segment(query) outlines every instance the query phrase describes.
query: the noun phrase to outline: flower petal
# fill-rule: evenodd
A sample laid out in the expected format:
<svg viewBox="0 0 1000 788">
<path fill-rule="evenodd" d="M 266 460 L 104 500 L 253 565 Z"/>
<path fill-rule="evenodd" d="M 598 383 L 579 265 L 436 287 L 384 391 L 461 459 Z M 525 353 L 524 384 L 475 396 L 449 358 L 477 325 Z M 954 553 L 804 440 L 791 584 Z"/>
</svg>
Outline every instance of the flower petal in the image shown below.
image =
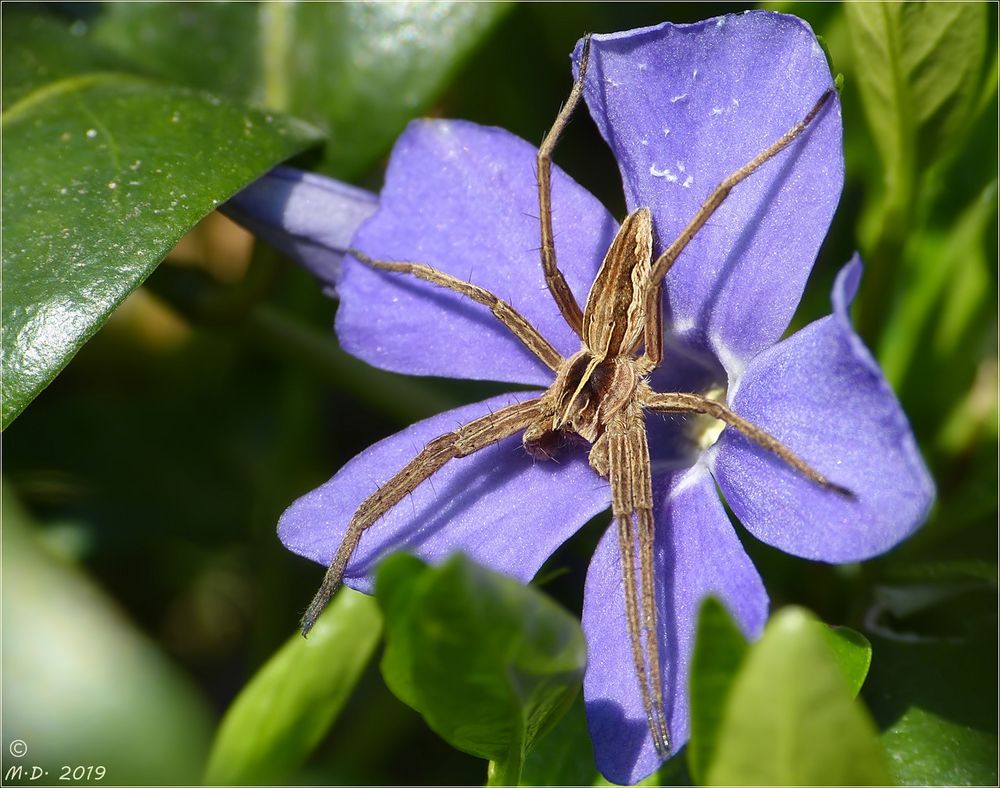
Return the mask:
<svg viewBox="0 0 1000 788">
<path fill-rule="evenodd" d="M 699 606 L 703 598 L 711 593 L 723 601 L 748 637 L 758 637 L 767 618 L 768 600 L 761 580 L 737 538 L 720 501 L 709 472 L 699 464 L 688 470 L 660 480 L 653 490 L 657 497 L 655 550 L 656 554 L 657 603 L 664 690 L 672 749 L 676 752 L 689 738 L 689 664 L 694 643 Z M 605 533 L 592 560 L 586 582 L 582 622 L 588 645 L 588 664 L 584 685 L 588 722 L 599 770 L 612 782 L 632 785 L 660 766 L 649 732 L 635 672 L 625 614 L 624 594 L 616 529 L 612 527 Z"/>
<path fill-rule="evenodd" d="M 838 275 L 833 292 L 834 314 L 815 322 L 754 359 L 739 382 L 738 391 L 729 393 L 733 410 L 779 439 L 818 471 L 856 494 L 852 499 L 824 489 L 802 477 L 773 455 L 727 427 L 713 450 L 715 476 L 733 511 L 756 537 L 787 552 L 804 557 L 831 562 L 863 560 L 891 548 L 922 524 L 934 496 L 934 487 L 902 409 L 874 359 L 851 327 L 848 309 L 861 276 L 862 264 L 856 256 Z"/>
<path fill-rule="evenodd" d="M 609 485 L 592 471 L 583 452 L 568 450 L 552 462 L 535 461 L 524 452 L 518 434 L 467 457 L 449 462 L 364 534 L 346 573 L 345 584 L 371 594 L 375 564 L 387 553 L 405 549 L 433 563 L 461 550 L 485 565 L 527 583 L 550 554 L 577 529 L 610 505 Z M 416 455 L 430 440 L 497 409 L 536 396 L 535 392 L 502 395 L 442 413 L 413 425 L 373 445 L 346 464 L 330 481 L 296 501 L 283 515 L 278 526 L 279 537 L 288 549 L 323 564 L 328 564 L 358 506 L 367 497 Z"/>
<path fill-rule="evenodd" d="M 676 238 L 715 187 L 799 122 L 833 83 L 824 53 L 808 25 L 795 17 L 767 12 L 746 12 L 687 25 L 666 24 L 620 33 L 594 36 L 585 97 L 596 122 L 619 162 L 629 210 L 645 205 L 652 208 L 660 250 Z M 723 363 L 740 365 L 779 339 L 790 321 L 837 204 L 843 183 L 842 133 L 839 102 L 835 95 L 804 134 L 735 189 L 679 258 L 665 281 L 669 324 L 677 334 L 691 334 L 688 343 L 712 349 Z"/>
<path fill-rule="evenodd" d="M 488 289 L 520 311 L 561 352 L 568 355 L 579 349 L 580 341 L 564 323 L 546 287 L 541 267 L 535 147 L 505 131 L 460 121 L 414 121 L 397 141 L 388 169 L 379 212 L 360 229 L 352 244 L 374 258 L 424 263 Z M 410 276 L 374 271 L 350 259 L 346 261 L 337 287 L 342 299 L 336 326 L 343 348 L 378 367 L 398 372 L 548 385 L 553 374 L 515 339 L 484 306 Z M 553 211 L 558 263 L 581 305 L 618 225 L 600 203 L 556 167 L 553 172 Z"/>
<path fill-rule="evenodd" d="M 227 215 L 302 265 L 328 286 L 333 287 L 342 258 L 353 235 L 363 221 L 373 214 L 378 206 L 378 197 L 371 193 L 323 176 L 279 165 L 229 200 L 221 209 Z"/>
</svg>

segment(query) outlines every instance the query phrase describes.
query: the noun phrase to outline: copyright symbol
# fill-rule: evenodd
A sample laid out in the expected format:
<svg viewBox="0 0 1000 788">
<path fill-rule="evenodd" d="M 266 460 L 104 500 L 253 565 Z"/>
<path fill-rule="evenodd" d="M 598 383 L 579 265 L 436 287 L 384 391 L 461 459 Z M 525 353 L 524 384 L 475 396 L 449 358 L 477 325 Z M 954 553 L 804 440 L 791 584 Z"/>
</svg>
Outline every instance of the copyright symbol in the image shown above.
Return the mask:
<svg viewBox="0 0 1000 788">
<path fill-rule="evenodd" d="M 9 745 L 9 751 L 12 756 L 19 758 L 25 756 L 28 750 L 27 744 L 23 740 L 15 739 Z"/>
</svg>

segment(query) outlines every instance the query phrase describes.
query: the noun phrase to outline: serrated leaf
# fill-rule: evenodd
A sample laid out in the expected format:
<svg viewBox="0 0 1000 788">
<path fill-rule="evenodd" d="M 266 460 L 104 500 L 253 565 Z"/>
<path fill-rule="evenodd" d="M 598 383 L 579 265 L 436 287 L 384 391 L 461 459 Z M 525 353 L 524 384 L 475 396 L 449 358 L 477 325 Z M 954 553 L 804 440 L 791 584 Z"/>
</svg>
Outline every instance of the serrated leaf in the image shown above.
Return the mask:
<svg viewBox="0 0 1000 788">
<path fill-rule="evenodd" d="M 747 785 L 884 785 L 889 783 L 886 761 L 874 724 L 862 705 L 854 697 L 816 619 L 802 609 L 784 608 L 772 618 L 759 642 L 753 646 L 743 663 L 730 694 L 707 777 L 708 784 Z"/>
<path fill-rule="evenodd" d="M 2 117 L 3 145 L 3 424 L 4 428 L 45 387 L 129 293 L 143 281 L 184 233 L 214 208 L 267 169 L 318 141 L 318 132 L 298 120 L 259 113 L 209 95 L 163 85 L 125 74 L 96 72 L 67 77 L 37 88 L 6 109 Z"/>
<path fill-rule="evenodd" d="M 397 555 L 384 561 L 377 575 L 376 594 L 387 620 L 387 646 L 381 669 L 389 687 L 424 716 L 430 726 L 455 748 L 489 760 L 491 784 L 517 783 L 527 751 L 565 712 L 580 688 L 586 658 L 584 639 L 577 620 L 538 591 L 476 565 L 460 554 L 440 566 L 414 573 L 414 559 Z"/>
<path fill-rule="evenodd" d="M 504 3 L 435 2 L 431 3 L 132 3 L 108 4 L 94 25 L 96 38 L 153 71 L 178 82 L 225 93 L 276 110 L 291 112 L 329 129 L 331 141 L 321 168 L 346 179 L 363 173 L 387 149 L 408 120 L 425 111 L 471 51 L 509 6 Z"/>
<path fill-rule="evenodd" d="M 307 639 L 297 633 L 260 669 L 230 706 L 218 730 L 204 779 L 205 784 L 245 784 L 278 783 L 288 779 L 302 763 L 330 728 L 370 660 L 381 637 L 382 619 L 374 599 L 344 588 L 319 619 Z"/>
</svg>

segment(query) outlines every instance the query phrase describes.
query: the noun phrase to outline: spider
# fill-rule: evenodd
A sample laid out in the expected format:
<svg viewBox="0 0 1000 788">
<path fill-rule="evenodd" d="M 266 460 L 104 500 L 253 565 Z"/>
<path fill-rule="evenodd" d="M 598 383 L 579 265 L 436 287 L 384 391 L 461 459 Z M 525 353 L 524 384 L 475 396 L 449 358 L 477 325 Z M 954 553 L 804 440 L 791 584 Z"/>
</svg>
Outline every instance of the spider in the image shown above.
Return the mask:
<svg viewBox="0 0 1000 788">
<path fill-rule="evenodd" d="M 465 457 L 521 431 L 524 449 L 535 458 L 550 459 L 564 437 L 575 437 L 589 445 L 589 464 L 598 474 L 609 480 L 622 564 L 627 624 L 635 671 L 651 736 L 658 754 L 665 759 L 671 750 L 664 706 L 654 594 L 653 553 L 654 523 L 650 457 L 644 420 L 644 412 L 702 414 L 724 422 L 774 454 L 809 480 L 837 494 L 852 496 L 850 491 L 828 480 L 776 439 L 713 399 L 694 393 L 653 391 L 647 377 L 663 362 L 662 281 L 674 262 L 729 194 L 731 190 L 800 136 L 832 97 L 832 89 L 824 92 L 800 122 L 717 186 L 677 238 L 654 261 L 652 213 L 644 206 L 625 218 L 600 267 L 582 310 L 557 265 L 551 210 L 551 163 L 555 146 L 581 97 L 590 54 L 590 36 L 584 40 L 576 79 L 567 100 L 537 152 L 537 170 L 542 264 L 546 285 L 565 322 L 581 340 L 580 350 L 564 358 L 540 332 L 510 305 L 487 290 L 420 263 L 373 259 L 356 248 L 348 251 L 358 261 L 375 269 L 414 276 L 458 293 L 486 307 L 533 354 L 552 371 L 555 380 L 540 396 L 501 409 L 431 440 L 418 455 L 361 504 L 353 516 L 318 591 L 302 618 L 302 634 L 307 634 L 339 585 L 364 532 L 451 459 Z"/>
</svg>

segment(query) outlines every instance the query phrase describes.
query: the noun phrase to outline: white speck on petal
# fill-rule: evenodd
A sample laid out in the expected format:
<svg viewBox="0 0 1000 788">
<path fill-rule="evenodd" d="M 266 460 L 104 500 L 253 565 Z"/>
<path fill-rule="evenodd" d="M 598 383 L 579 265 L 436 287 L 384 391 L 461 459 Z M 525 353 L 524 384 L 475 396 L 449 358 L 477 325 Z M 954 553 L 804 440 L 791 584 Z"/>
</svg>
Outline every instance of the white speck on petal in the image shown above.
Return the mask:
<svg viewBox="0 0 1000 788">
<path fill-rule="evenodd" d="M 648 64 L 644 63 L 638 63 L 637 67 L 639 71 L 643 71 L 647 70 L 648 66 Z"/>
<path fill-rule="evenodd" d="M 665 168 L 662 170 L 658 170 L 654 165 L 650 165 L 650 174 L 655 177 L 664 177 L 669 182 L 675 182 L 678 180 L 678 176 L 672 172 L 669 168 Z"/>
<path fill-rule="evenodd" d="M 712 116 L 716 116 L 721 115 L 723 111 L 722 108 L 716 107 L 715 107 L 711 110 L 710 115 Z"/>
<path fill-rule="evenodd" d="M 677 168 L 679 172 L 684 173 L 686 170 L 683 162 L 678 160 L 676 163 Z"/>
<path fill-rule="evenodd" d="M 96 137 L 97 135 L 97 130 L 92 128 L 88 129 L 85 133 L 87 137 L 92 139 Z"/>
<path fill-rule="evenodd" d="M 732 100 L 732 104 L 734 107 L 738 107 L 740 103 L 738 98 L 733 98 Z"/>
<path fill-rule="evenodd" d="M 692 72 L 692 79 L 698 78 L 697 77 L 698 73 L 698 69 L 696 67 Z"/>
<path fill-rule="evenodd" d="M 693 177 L 689 175 L 681 185 L 685 188 L 690 188 L 690 187 L 693 182 Z"/>
<path fill-rule="evenodd" d="M 609 77 L 605 77 L 605 82 L 611 87 L 619 87 L 619 84 Z"/>
<path fill-rule="evenodd" d="M 715 23 L 716 28 L 721 28 L 725 23 L 725 17 L 719 17 L 716 21 L 716 25 Z"/>
<path fill-rule="evenodd" d="M 670 99 L 670 103 L 676 103 L 687 98 L 688 94 L 684 93 L 675 96 Z"/>
<path fill-rule="evenodd" d="M 812 55 L 816 56 L 818 55 L 822 55 L 822 49 L 816 39 L 813 39 L 811 46 L 811 51 Z"/>
<path fill-rule="evenodd" d="M 642 138 L 640 141 L 642 145 L 648 145 L 648 139 L 646 138 Z"/>
<path fill-rule="evenodd" d="M 664 127 L 663 130 L 663 132 L 664 136 L 668 136 L 670 134 L 670 130 L 668 127 Z"/>
</svg>

